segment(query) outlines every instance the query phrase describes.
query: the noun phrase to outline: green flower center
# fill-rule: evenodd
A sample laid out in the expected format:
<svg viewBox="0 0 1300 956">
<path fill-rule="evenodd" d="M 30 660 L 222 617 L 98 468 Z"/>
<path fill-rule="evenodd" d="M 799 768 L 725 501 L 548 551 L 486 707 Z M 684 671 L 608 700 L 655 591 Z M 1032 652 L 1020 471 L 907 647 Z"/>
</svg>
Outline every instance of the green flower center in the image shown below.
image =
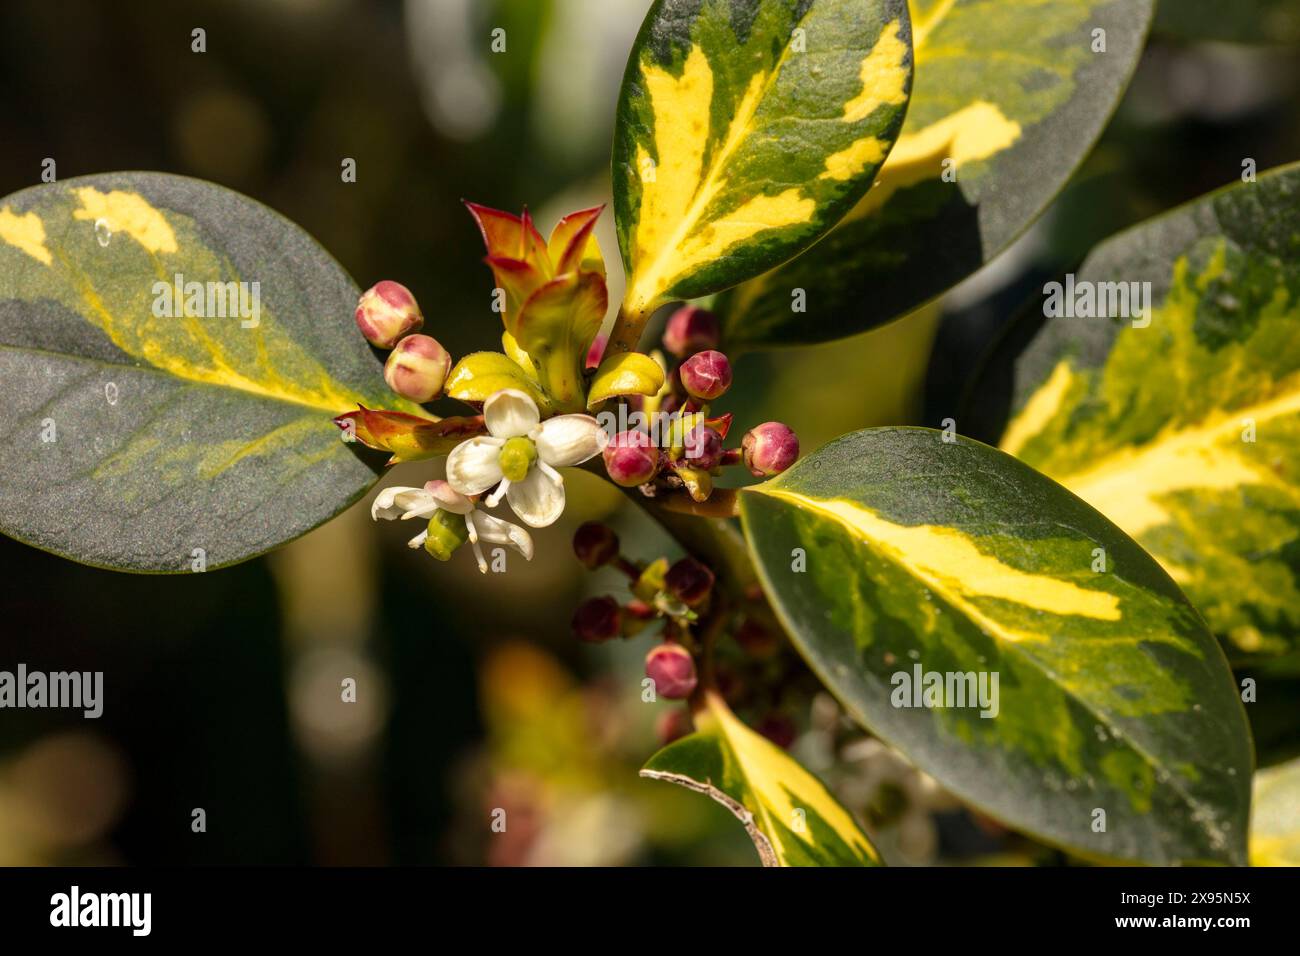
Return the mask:
<svg viewBox="0 0 1300 956">
<path fill-rule="evenodd" d="M 522 481 L 526 476 L 529 469 L 538 457 L 536 447 L 533 441 L 527 437 L 519 436 L 508 439 L 502 448 L 499 458 L 499 465 L 505 478 L 512 482 Z"/>
<path fill-rule="evenodd" d="M 437 559 L 443 561 L 449 560 L 453 552 L 468 540 L 468 531 L 464 516 L 439 509 L 434 514 L 428 523 L 427 534 L 424 544 L 425 551 Z"/>
</svg>

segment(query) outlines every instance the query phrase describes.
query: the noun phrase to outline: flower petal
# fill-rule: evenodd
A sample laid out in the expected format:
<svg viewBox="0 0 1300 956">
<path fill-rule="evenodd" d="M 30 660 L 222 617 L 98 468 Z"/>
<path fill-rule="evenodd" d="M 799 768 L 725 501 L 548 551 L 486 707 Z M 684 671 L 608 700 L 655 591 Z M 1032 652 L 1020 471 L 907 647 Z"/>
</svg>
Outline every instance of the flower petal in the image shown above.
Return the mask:
<svg viewBox="0 0 1300 956">
<path fill-rule="evenodd" d="M 447 480 L 454 490 L 464 495 L 477 495 L 499 482 L 503 476 L 499 463 L 499 456 L 504 440 L 500 438 L 481 436 L 457 445 L 448 456 L 446 464 Z"/>
<path fill-rule="evenodd" d="M 495 438 L 504 439 L 527 435 L 533 428 L 537 427 L 540 417 L 537 405 L 525 392 L 517 389 L 502 389 L 489 396 L 484 402 L 483 411 L 485 422 L 489 433 Z"/>
<path fill-rule="evenodd" d="M 492 544 L 506 545 L 514 549 L 529 561 L 533 555 L 533 543 L 531 537 L 527 531 L 515 524 L 477 510 L 466 520 L 475 526 L 479 540 Z"/>
<path fill-rule="evenodd" d="M 432 495 L 423 488 L 400 486 L 391 486 L 384 489 L 376 496 L 371 509 L 372 520 L 384 519 L 389 520 L 400 518 L 414 511 L 430 513 L 438 507 Z"/>
<path fill-rule="evenodd" d="M 522 481 L 512 483 L 507 493 L 507 500 L 511 508 L 524 523 L 534 527 L 545 527 L 555 522 L 563 512 L 565 504 L 565 493 L 562 479 L 551 469 L 540 461 Z"/>
<path fill-rule="evenodd" d="M 540 425 L 534 438 L 540 459 L 550 465 L 559 467 L 577 465 L 601 453 L 608 441 L 608 435 L 594 417 L 581 414 L 569 414 L 551 418 Z"/>
<path fill-rule="evenodd" d="M 432 496 L 436 503 L 438 508 L 452 513 L 464 515 L 470 513 L 475 506 L 472 500 L 454 489 L 449 482 L 442 480 L 432 480 L 425 483 L 424 489 Z"/>
</svg>

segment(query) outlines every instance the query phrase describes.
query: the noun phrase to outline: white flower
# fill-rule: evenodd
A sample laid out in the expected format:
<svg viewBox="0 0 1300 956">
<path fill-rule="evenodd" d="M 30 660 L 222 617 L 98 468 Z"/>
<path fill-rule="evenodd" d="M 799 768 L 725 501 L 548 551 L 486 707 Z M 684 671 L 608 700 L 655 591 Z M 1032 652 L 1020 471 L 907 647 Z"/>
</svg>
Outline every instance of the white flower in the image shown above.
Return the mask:
<svg viewBox="0 0 1300 956">
<path fill-rule="evenodd" d="M 455 490 L 446 481 L 436 480 L 425 483 L 423 488 L 396 486 L 383 489 L 372 504 L 372 519 L 430 519 L 439 510 L 464 517 L 466 531 L 481 572 L 486 573 L 488 567 L 479 542 L 509 546 L 529 560 L 533 557 L 533 543 L 527 531 L 516 525 L 477 510 L 473 500 Z M 429 534 L 427 529 L 408 541 L 410 548 L 424 548 Z M 455 543 L 463 543 L 463 537 Z"/>
<path fill-rule="evenodd" d="M 593 417 L 581 414 L 560 415 L 539 423 L 538 406 L 522 391 L 507 389 L 495 392 L 484 402 L 483 415 L 489 435 L 473 438 L 454 447 L 446 462 L 448 482 L 463 495 L 477 495 L 496 485 L 496 491 L 484 501 L 491 508 L 504 496 L 517 516 L 531 527 L 544 527 L 556 521 L 566 505 L 563 479 L 555 468 L 579 464 L 601 453 L 609 438 Z"/>
</svg>

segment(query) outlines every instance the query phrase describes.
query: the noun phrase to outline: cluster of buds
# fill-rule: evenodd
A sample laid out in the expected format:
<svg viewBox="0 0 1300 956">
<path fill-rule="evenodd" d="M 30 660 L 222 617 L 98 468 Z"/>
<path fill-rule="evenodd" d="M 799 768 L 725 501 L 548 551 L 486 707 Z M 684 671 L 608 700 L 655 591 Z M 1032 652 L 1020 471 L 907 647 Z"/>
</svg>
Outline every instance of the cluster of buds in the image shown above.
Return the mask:
<svg viewBox="0 0 1300 956">
<path fill-rule="evenodd" d="M 431 401 L 441 393 L 451 367 L 451 356 L 435 338 L 419 333 L 423 325 L 423 316 L 414 296 L 404 285 L 385 279 L 367 290 L 360 298 L 355 313 L 356 324 L 366 339 L 377 348 L 391 350 L 384 367 L 384 379 L 397 395 L 421 404 Z"/>
<path fill-rule="evenodd" d="M 739 448 L 723 447 L 732 423 L 732 414 L 712 415 L 709 406 L 728 392 L 734 378 L 730 361 L 719 349 L 721 336 L 718 318 L 711 312 L 689 304 L 678 309 L 669 319 L 661 342 L 668 358 L 660 357 L 666 372 L 664 385 L 657 395 L 630 397 L 628 406 L 643 419 L 638 426 L 619 431 L 604 449 L 604 463 L 611 480 L 625 487 L 639 487 L 647 496 L 682 487 L 697 501 L 707 500 L 713 491 L 713 480 L 724 467 L 743 463 L 755 477 L 771 477 L 789 468 L 799 456 L 798 439 L 792 430 L 780 422 L 767 422 L 746 433 Z"/>
<path fill-rule="evenodd" d="M 620 553 L 618 538 L 611 528 L 599 522 L 587 522 L 574 535 L 574 551 L 582 565 L 593 570 L 605 566 L 614 567 L 628 577 L 630 596 L 624 603 L 609 595 L 588 599 L 579 606 L 572 620 L 574 634 L 582 641 L 595 643 L 636 636 L 655 620 L 663 620 L 663 641 L 650 650 L 645 659 L 645 675 L 654 681 L 657 696 L 672 700 L 686 699 L 697 689 L 698 677 L 689 628 L 709 602 L 715 582 L 712 570 L 692 557 L 685 557 L 671 564 L 664 557 L 645 565 L 628 559 Z"/>
</svg>

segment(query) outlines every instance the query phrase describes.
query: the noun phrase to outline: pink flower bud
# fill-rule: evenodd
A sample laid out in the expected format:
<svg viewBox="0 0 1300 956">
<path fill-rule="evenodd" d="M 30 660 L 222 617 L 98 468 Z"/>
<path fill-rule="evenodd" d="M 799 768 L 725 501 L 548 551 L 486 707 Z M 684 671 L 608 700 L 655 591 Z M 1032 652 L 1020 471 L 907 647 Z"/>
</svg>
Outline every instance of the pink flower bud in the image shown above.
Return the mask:
<svg viewBox="0 0 1300 956">
<path fill-rule="evenodd" d="M 715 430 L 703 425 L 699 425 L 688 430 L 684 438 L 684 449 L 686 458 L 691 466 L 708 471 L 712 470 L 721 464 L 724 450 L 721 437 Z"/>
<path fill-rule="evenodd" d="M 665 589 L 689 607 L 698 606 L 707 599 L 713 587 L 715 578 L 713 572 L 706 566 L 694 558 L 686 557 L 673 564 L 669 569 L 665 578 Z"/>
<path fill-rule="evenodd" d="M 730 387 L 732 380 L 732 371 L 729 361 L 725 355 L 717 351 L 709 350 L 695 354 L 683 362 L 679 369 L 679 375 L 682 385 L 691 396 L 701 401 L 711 401 L 722 396 Z"/>
<path fill-rule="evenodd" d="M 746 466 L 755 477 L 765 477 L 778 474 L 789 468 L 799 456 L 799 444 L 796 434 L 787 426 L 778 422 L 766 422 L 747 432 L 742 441 L 743 459 Z"/>
<path fill-rule="evenodd" d="M 402 339 L 390 354 L 385 364 L 384 373 L 385 380 L 394 392 L 417 403 L 429 402 L 440 393 L 451 366 L 451 356 L 433 337 L 421 334 L 413 334 Z"/>
<path fill-rule="evenodd" d="M 572 628 L 575 635 L 582 641 L 593 643 L 603 642 L 618 636 L 621 630 L 621 608 L 613 597 L 605 596 L 587 600 L 578 606 L 572 618 Z"/>
<path fill-rule="evenodd" d="M 385 280 L 378 283 L 362 294 L 355 312 L 355 319 L 359 329 L 367 340 L 378 347 L 387 349 L 391 348 L 406 335 L 420 329 L 423 323 L 423 317 L 414 296 L 405 286 L 393 281 Z"/>
<path fill-rule="evenodd" d="M 611 480 L 624 487 L 635 487 L 651 480 L 659 469 L 660 450 L 653 444 L 648 434 L 639 430 L 630 430 L 617 434 L 604 449 L 603 456 L 606 468 Z"/>
<path fill-rule="evenodd" d="M 612 529 L 600 522 L 585 522 L 576 531 L 573 540 L 574 551 L 579 561 L 589 570 L 594 570 L 612 561 L 619 553 L 619 539 Z"/>
<path fill-rule="evenodd" d="M 656 733 L 663 747 L 693 732 L 693 723 L 690 712 L 685 707 L 675 707 L 660 714 L 656 722 Z"/>
<path fill-rule="evenodd" d="M 662 340 L 665 350 L 678 358 L 684 358 L 698 352 L 717 348 L 721 339 L 719 323 L 714 313 L 696 306 L 686 305 L 676 310 L 668 320 Z"/>
<path fill-rule="evenodd" d="M 652 649 L 646 657 L 645 672 L 654 682 L 657 695 L 670 699 L 682 699 L 688 697 L 696 687 L 697 679 L 694 662 L 690 653 L 680 645 L 673 643 L 663 643 Z"/>
</svg>

